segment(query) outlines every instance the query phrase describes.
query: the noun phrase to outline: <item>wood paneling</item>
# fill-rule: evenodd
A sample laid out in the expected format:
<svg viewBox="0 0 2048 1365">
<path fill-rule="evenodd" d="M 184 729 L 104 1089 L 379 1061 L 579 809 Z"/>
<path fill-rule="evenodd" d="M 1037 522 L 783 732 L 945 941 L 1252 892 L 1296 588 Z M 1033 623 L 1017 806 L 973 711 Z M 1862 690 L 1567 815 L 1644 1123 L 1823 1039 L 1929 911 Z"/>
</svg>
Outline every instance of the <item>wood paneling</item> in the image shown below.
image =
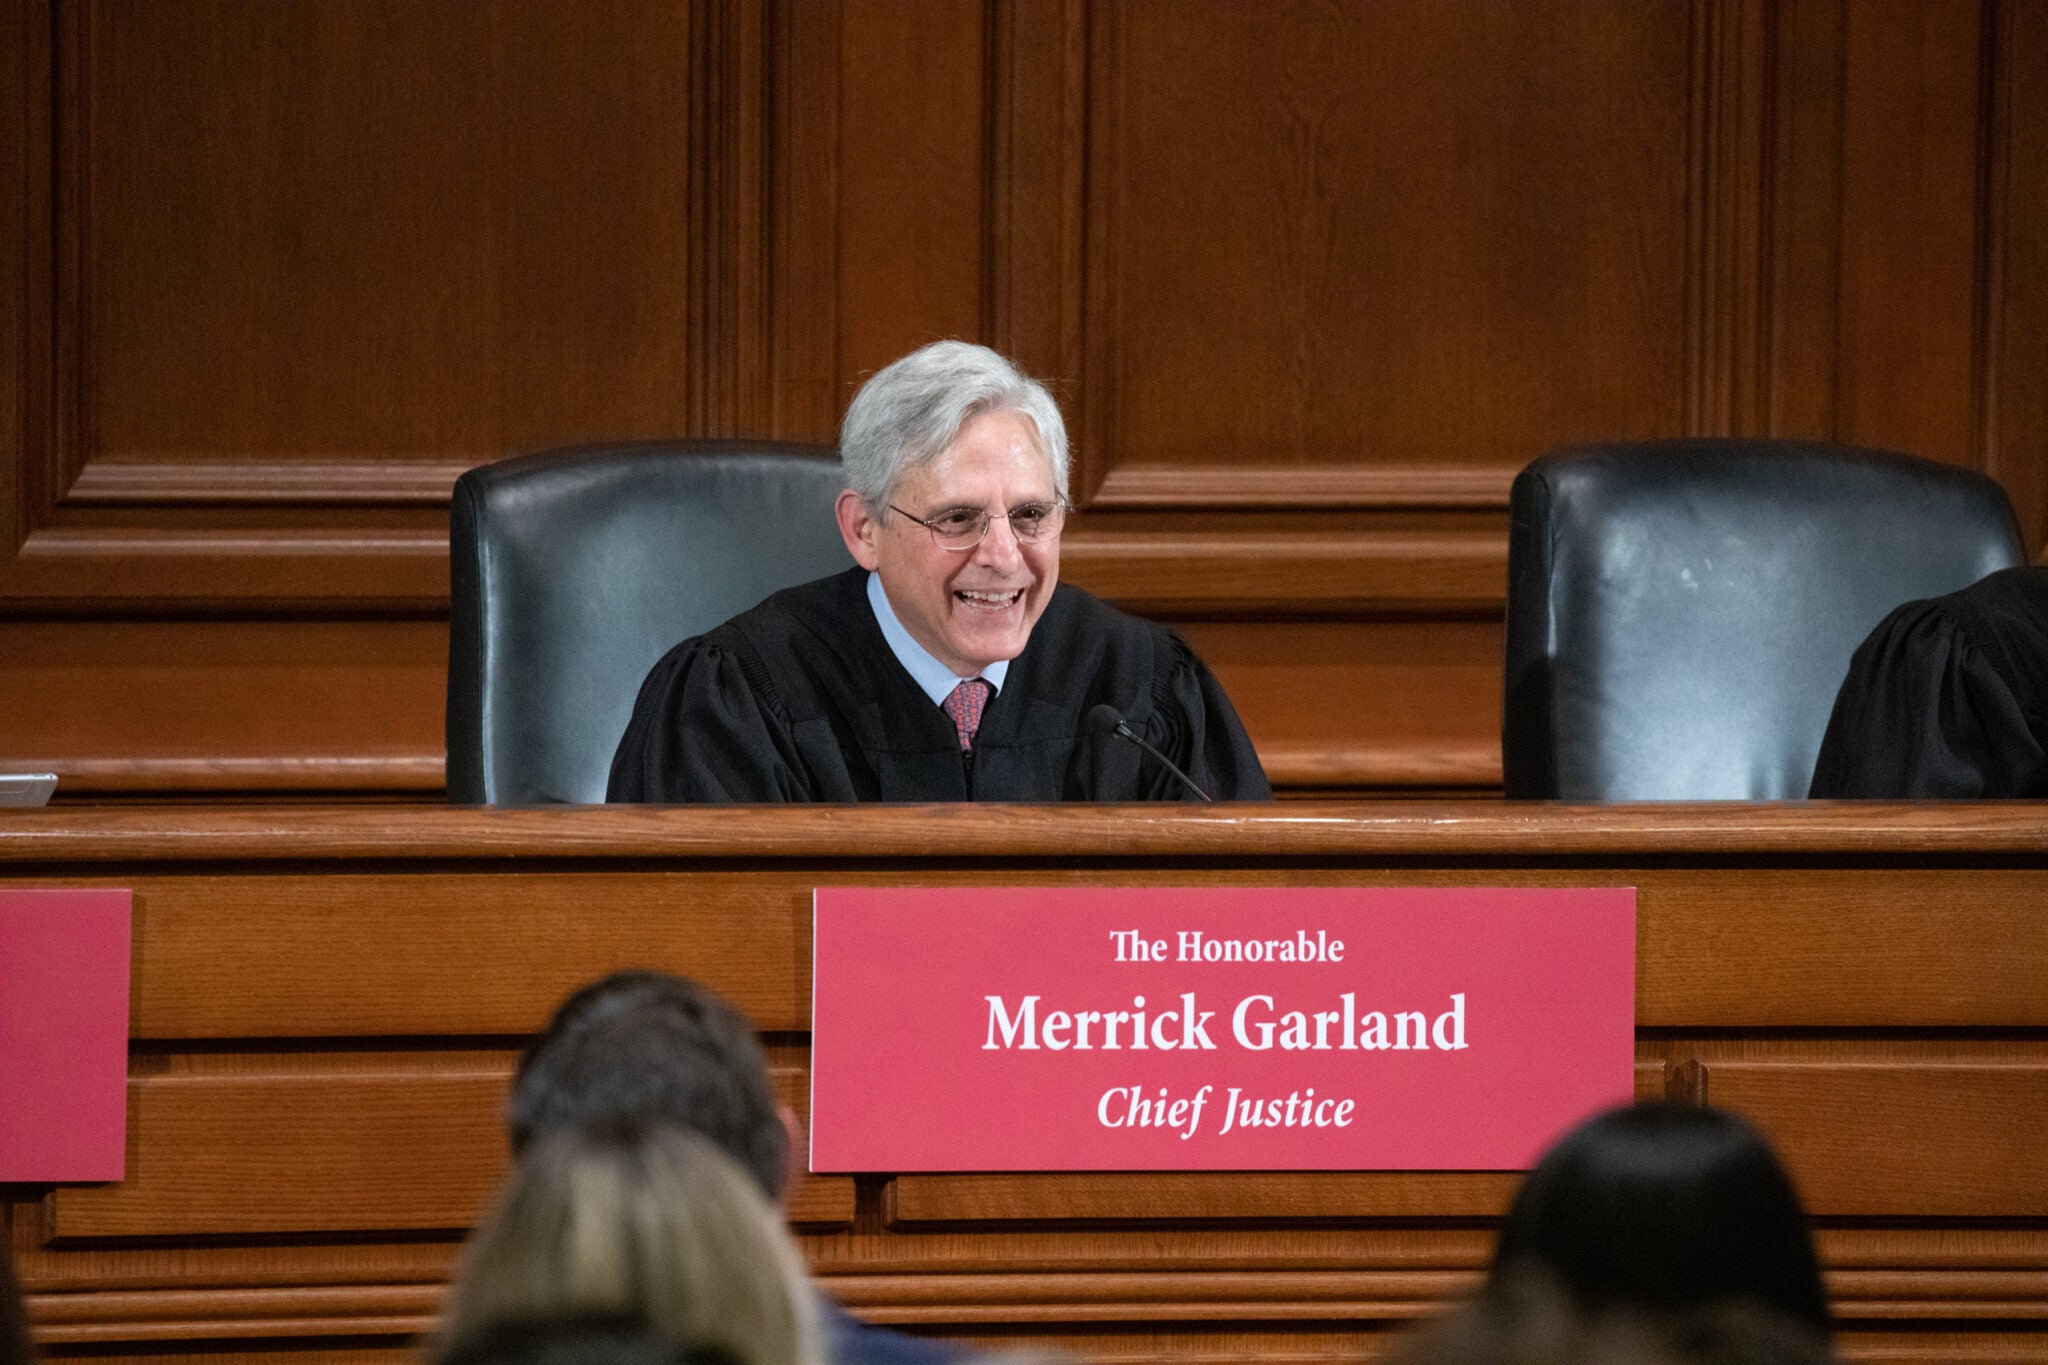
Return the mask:
<svg viewBox="0 0 2048 1365">
<path fill-rule="evenodd" d="M 157 1291 L 92 1295 L 50 1305 L 40 1316 L 39 1331 L 45 1343 L 97 1342 L 116 1337 L 132 1342 L 170 1343 L 213 1342 L 217 1351 L 267 1339 L 392 1336 L 407 1337 L 430 1330 L 443 1292 L 435 1284 L 308 1289 Z"/>
<path fill-rule="evenodd" d="M 1273 497 L 1372 505 L 1404 483 L 1426 497 L 1438 465 L 1450 466 L 1439 498 L 1504 497 L 1507 474 L 1548 445 L 1591 436 L 1644 436 L 1679 430 L 1683 395 L 1688 22 L 1684 9 L 1419 3 L 1355 6 L 1210 4 L 1189 8 L 1110 4 L 1090 10 L 1087 361 L 1080 404 L 1090 491 L 1110 504 L 1167 483 L 1222 507 Z M 1150 465 L 1153 477 L 1126 490 L 1123 475 Z"/>
<path fill-rule="evenodd" d="M 769 340 L 773 366 L 770 433 L 780 440 L 833 444 L 844 399 L 838 389 L 839 320 L 837 302 L 841 274 L 838 234 L 839 158 L 824 150 L 839 146 L 840 96 L 840 0 L 812 0 L 808 3 L 772 5 L 776 18 L 771 43 L 771 109 L 768 230 L 772 260 L 768 302 L 773 311 Z"/>
<path fill-rule="evenodd" d="M 682 262 L 689 243 L 689 8 L 643 0 L 607 0 L 570 10 L 516 5 L 423 7 L 386 0 L 283 9 L 266 3 L 120 5 L 68 6 L 62 175 L 74 198 L 78 315 L 58 322 L 79 327 L 78 424 L 60 458 L 68 474 L 97 461 L 184 465 L 284 457 L 312 464 L 374 456 L 477 461 L 586 434 L 663 435 L 682 429 L 688 307 Z"/>
<path fill-rule="evenodd" d="M 1897 1216 L 1908 1213 L 1964 1218 L 2048 1218 L 2048 1168 L 2039 1141 L 2043 1113 L 2048 1111 L 2048 1064 L 1912 1064 L 1895 1061 L 1855 1064 L 1717 1061 L 1707 1066 L 1707 1098 L 1754 1118 L 1770 1134 L 1785 1159 L 1809 1210 L 1817 1216 Z"/>
<path fill-rule="evenodd" d="M 856 387 L 875 370 L 927 340 L 981 335 L 984 214 L 985 11 L 979 0 L 841 0 L 840 11 L 838 146 L 805 149 L 810 154 L 836 154 L 837 336 L 833 428 Z"/>
<path fill-rule="evenodd" d="M 1747 0 L 1692 5 L 1688 99 L 1684 421 L 1689 432 L 1705 435 L 1750 435 L 1766 429 L 1761 422 L 1766 293 L 1763 283 L 1769 233 L 1766 203 L 1770 157 L 1772 28 L 1766 6 Z"/>
<path fill-rule="evenodd" d="M 84 858 L 105 866 L 178 863 L 181 874 L 238 863 L 376 863 L 510 858 L 544 846 L 550 857 L 617 870 L 673 871 L 675 859 L 727 873 L 764 859 L 882 860 L 890 864 L 934 858 L 1040 860 L 1039 872 L 1080 877 L 1171 858 L 1189 862 L 1189 874 L 1254 850 L 1280 857 L 1347 861 L 1351 869 L 1427 871 L 1429 857 L 1500 868 L 1593 866 L 1637 872 L 1713 862 L 1721 878 L 1738 871 L 1816 872 L 1828 883 L 1959 860 L 1958 879 L 2037 873 L 2043 842 L 2039 807 L 2032 803 L 1646 803 L 1611 805 L 1304 802 L 1282 812 L 1265 803 L 997 806 L 616 807 L 571 815 L 549 808 L 410 809 L 392 806 L 185 806 L 168 810 L 109 807 L 14 812 L 0 826 L 0 860 L 20 876 L 57 875 L 59 866 Z M 960 874 L 943 865 L 926 873 L 942 885 Z M 1880 880 L 1852 886 L 1869 898 L 1882 892 Z"/>
<path fill-rule="evenodd" d="M 39 410 L 38 397 L 47 359 L 32 343 L 28 320 L 40 286 L 47 285 L 47 253 L 51 246 L 43 184 L 48 154 L 46 33 L 31 5 L 17 4 L 0 13 L 0 184 L 17 210 L 0 215 L 0 258 L 19 265 L 0 274 L 0 560 L 11 558 L 23 536 L 21 482 L 27 451 L 25 432 Z"/>
<path fill-rule="evenodd" d="M 435 1075 L 161 1077 L 130 1083 L 128 1175 L 121 1183 L 57 1189 L 49 1198 L 49 1235 L 54 1240 L 239 1234 L 459 1230 L 472 1225 L 502 1173 L 503 1073 Z"/>
<path fill-rule="evenodd" d="M 468 1070 L 459 1062 L 429 1070 L 341 1073 L 162 1074 L 137 1078 L 129 1084 L 127 1177 L 120 1183 L 56 1189 L 46 1200 L 49 1244 L 124 1238 L 415 1231 L 461 1236 L 482 1214 L 506 1169 L 505 1106 L 511 1075 L 509 1062 Z M 789 1195 L 788 1214 L 798 1226 L 846 1226 L 854 1215 L 852 1178 L 805 1175 Z M 776 1074 L 778 1094 L 803 1116 L 807 1113 L 808 1071 L 784 1069 Z"/>
<path fill-rule="evenodd" d="M 1494 621 L 1353 621 L 1279 620 L 1255 624 L 1224 622 L 1188 623 L 1183 631 L 1232 696 L 1275 784 L 1304 791 L 1322 787 L 1462 787 L 1482 792 L 1499 784 L 1500 632 Z"/>
<path fill-rule="evenodd" d="M 119 1361 L 124 1365 L 276 1365 L 305 1358 L 291 1347 L 273 1343 L 255 1343 L 253 1348 L 237 1342 L 211 1351 L 171 1348 L 152 1351 L 132 1349 L 110 1351 L 103 1347 L 70 1348 L 60 1344 L 46 1354 L 51 1359 L 94 1363 Z M 322 1365 L 410 1365 L 419 1355 L 406 1335 L 366 1339 L 343 1332 L 321 1342 L 318 1357 Z M 60 1335 L 54 1338 L 60 1343 L 73 1338 Z"/>
<path fill-rule="evenodd" d="M 0 768 L 61 771 L 66 794 L 146 790 L 349 789 L 438 791 L 442 784 L 442 692 L 447 630 L 439 620 L 235 621 L 100 620 L 89 623 L 0 620 L 0 692 L 10 700 L 0 711 Z"/>
<path fill-rule="evenodd" d="M 780 1094 L 804 1107 L 810 889 L 827 883 L 977 886 L 1055 884 L 1635 885 L 1639 890 L 1636 1091 L 1709 1097 L 1751 1115 L 1777 1142 L 1811 1203 L 1848 1359 L 2038 1360 L 2048 1356 L 2048 1198 L 2037 1138 L 2048 1111 L 2048 947 L 2039 926 L 2048 840 L 2038 805 L 1550 808 L 1445 802 L 1158 810 L 1097 808 L 495 811 L 353 807 L 142 807 L 18 812 L 0 824 L 0 881 L 133 886 L 137 912 L 128 1179 L 114 1185 L 0 1190 L 0 1205 L 41 1332 L 63 1358 L 142 1360 L 165 1354 L 300 1362 L 393 1349 L 432 1324 L 459 1234 L 503 1164 L 502 1096 L 516 1048 L 569 986 L 608 967 L 642 963 L 694 971 L 734 996 L 764 1027 Z M 825 1287 L 865 1318 L 1003 1347 L 1063 1342 L 1108 1360 L 1354 1358 L 1477 1279 L 1513 1173 L 869 1174 L 807 1181 L 791 1204 L 803 1247 Z"/>
<path fill-rule="evenodd" d="M 1841 435 L 1847 439 L 1970 464 L 1979 460 L 1980 309 L 1986 304 L 1980 286 L 1984 127 L 1982 11 L 1970 5 L 1941 12 L 1906 0 L 1845 6 L 1842 255 Z"/>
<path fill-rule="evenodd" d="M 896 354 L 939 335 L 989 339 L 1052 381 L 1071 418 L 1082 502 L 1067 563 L 1076 582 L 1179 625 L 1215 651 L 1279 783 L 1290 792 L 1490 791 L 1497 782 L 1497 684 L 1481 680 L 1501 607 L 1507 481 L 1543 447 L 1580 438 L 1759 432 L 1865 441 L 1989 469 L 2013 492 L 2031 546 L 2048 532 L 2048 24 L 2023 0 L 1930 8 L 1905 0 L 1708 0 L 1621 9 L 1584 0 L 1150 5 L 1119 0 L 600 0 L 570 13 L 527 4 L 24 1 L 0 17 L 0 176 L 20 205 L 1 225 L 0 450 L 0 621 L 48 621 L 38 649 L 91 665 L 14 672 L 32 701 L 0 722 L 0 749 L 56 767 L 70 792 L 432 791 L 442 689 L 419 632 L 446 599 L 445 497 L 461 467 L 552 444 L 657 433 L 829 440 L 853 386 Z M 335 705 L 332 640 L 382 631 L 407 658 L 368 683 L 386 706 Z M 260 619 L 276 645 L 164 689 L 129 683 L 126 659 L 172 669 Z M 1301 705 L 1334 683 L 1346 705 Z"/>
<path fill-rule="evenodd" d="M 604 914 L 592 914 L 577 874 L 534 871 L 514 881 L 487 875 L 336 874 L 284 884 L 223 876 L 128 876 L 137 896 L 133 1033 L 152 1040 L 216 1036 L 369 1036 L 422 1026 L 463 1035 L 519 1035 L 537 1028 L 554 1002 L 580 982 L 619 966 L 657 966 L 701 977 L 731 996 L 766 1030 L 807 1028 L 808 874 L 732 873 L 621 871 L 604 884 Z M 1638 889 L 1639 1022 L 1646 1027 L 2048 1027 L 2048 947 L 2033 930 L 2048 881 L 2040 870 L 1837 869 L 1823 876 L 1792 870 L 1725 869 L 1710 877 L 1655 866 L 1610 864 L 1598 881 Z M 1041 878 L 1073 884 L 1252 884 L 1246 872 L 1145 869 L 1124 863 L 1043 870 Z M 1448 878 L 1359 851 L 1347 869 L 1298 869 L 1297 884 L 1438 885 Z M 1583 885 L 1572 872 L 1495 854 L 1490 873 L 1502 885 Z M 1042 848 L 1065 848 L 1076 861 L 1094 840 L 1083 830 L 1048 827 Z M 668 930 L 682 910 L 719 933 L 679 937 Z M 936 887 L 972 882 L 970 873 L 924 871 L 913 880 Z M 1845 944 L 1835 925 L 1857 913 L 1869 943 Z M 901 872 L 847 870 L 848 884 L 891 883 Z M 451 984 L 440 965 L 453 956 L 471 963 L 475 974 Z M 1418 820 L 1409 831 L 1455 848 L 1460 841 Z M 1982 961 L 1968 944 L 2000 942 L 1998 954 Z M 548 955 L 530 951 L 535 938 L 551 944 Z"/>
<path fill-rule="evenodd" d="M 970 1175 L 904 1175 L 890 1182 L 887 1208 L 891 1225 L 956 1222 L 1175 1221 L 1209 1218 L 1262 1219 L 1452 1217 L 1499 1217 L 1520 1181 L 1513 1174 L 1486 1172 L 1428 1172 L 1337 1175 L 1205 1173 L 1066 1174 L 1032 1178 Z"/>
<path fill-rule="evenodd" d="M 767 116 L 774 37 L 766 27 L 767 5 L 669 5 L 670 13 L 688 12 L 687 58 L 689 65 L 688 149 L 688 369 L 679 388 L 689 407 L 683 431 L 703 437 L 762 432 L 767 421 L 773 370 L 767 297 L 773 270 L 766 168 L 770 158 Z M 665 257 L 676 248 L 672 239 L 655 247 Z"/>
<path fill-rule="evenodd" d="M 2035 559 L 2048 553 L 2048 389 L 2048 158 L 2038 151 L 2048 140 L 2048 14 L 2024 0 L 2007 0 L 1997 6 L 1991 64 L 1993 134 L 1987 160 L 1985 266 L 1988 375 L 1985 382 L 1987 468 L 2011 491 Z"/>
<path fill-rule="evenodd" d="M 1438 621 L 1469 615 L 1495 625 L 1506 582 L 1505 545 L 1485 527 L 1445 525 L 1442 518 L 1403 518 L 1396 524 L 1336 531 L 1306 527 L 1290 519 L 1240 527 L 1235 531 L 1129 531 L 1107 516 L 1095 515 L 1072 522 L 1071 540 L 1063 545 L 1062 574 L 1081 585 L 1175 621 L 1240 618 L 1247 624 L 1283 624 L 1287 618 L 1332 618 L 1345 623 L 1369 622 L 1381 615 L 1417 616 Z"/>
<path fill-rule="evenodd" d="M 287 11 L 260 4 L 128 6 L 54 0 L 17 7 L 11 55 L 31 82 L 9 106 L 9 129 L 28 133 L 27 224 L 51 267 L 32 269 L 11 342 L 47 372 L 23 374 L 25 391 L 55 397 L 26 411 L 8 504 L 28 536 L 0 567 L 0 593 L 16 611 L 178 603 L 184 610 L 285 603 L 368 612 L 433 610 L 445 601 L 445 503 L 454 474 L 468 465 L 571 440 L 690 431 L 688 335 L 712 286 L 685 268 L 691 242 L 693 45 L 686 7 L 618 0 L 571 15 L 513 5 L 423 8 L 381 0 Z M 112 749 L 135 743 L 120 714 L 79 707 Z"/>
<path fill-rule="evenodd" d="M 1828 437 L 1836 432 L 1836 354 L 1840 341 L 1843 107 L 1842 34 L 1845 6 L 1838 0 L 1784 0 L 1775 7 L 1777 23 L 1770 36 L 1770 121 L 1763 172 L 1768 182 L 1764 203 L 1770 229 L 1764 236 L 1761 394 L 1748 424 L 1735 423 L 1738 434 L 1776 433 Z"/>
<path fill-rule="evenodd" d="M 665 855 L 555 844 L 556 856 L 614 870 L 596 907 L 583 872 L 533 869 L 512 880 L 486 872 L 380 873 L 352 870 L 282 882 L 226 875 L 120 874 L 137 898 L 131 1030 L 138 1038 L 371 1036 L 421 1029 L 467 1036 L 527 1034 L 572 986 L 612 968 L 651 965 L 699 976 L 735 1000 L 766 1030 L 806 1029 L 810 872 L 733 872 L 700 850 L 688 870 L 619 867 L 619 857 L 688 858 L 691 842 L 716 848 L 721 825 L 686 818 L 629 824 Z M 2039 868 L 1718 868 L 1710 875 L 1648 858 L 1603 861 L 1597 878 L 1548 862 L 1596 853 L 1494 848 L 1424 814 L 1355 845 L 1292 838 L 1291 823 L 1342 825 L 1341 807 L 1296 806 L 1228 830 L 1123 834 L 1115 821 L 1020 823 L 1009 846 L 990 845 L 978 820 L 890 839 L 880 826 L 834 822 L 829 841 L 804 844 L 815 857 L 868 854 L 898 865 L 841 871 L 845 884 L 973 885 L 980 873 L 958 869 L 901 870 L 923 855 L 1037 858 L 1064 849 L 1059 866 L 1034 868 L 1033 881 L 1100 885 L 1257 884 L 1256 871 L 1214 865 L 1258 830 L 1270 855 L 1321 859 L 1293 869 L 1293 884 L 1447 885 L 1457 878 L 1385 850 L 1406 840 L 1433 840 L 1440 856 L 1462 856 L 1500 885 L 1631 885 L 1638 891 L 1638 1023 L 1654 1028 L 2048 1027 L 2048 946 L 2036 929 L 2048 878 Z M 434 856 L 435 845 L 407 841 L 434 828 L 429 811 L 383 816 L 388 836 L 366 828 L 358 857 Z M 282 859 L 331 858 L 283 826 L 265 840 Z M 1143 858 L 1173 845 L 1209 850 L 1201 867 L 1146 867 Z M 208 841 L 195 830 L 157 856 L 201 857 Z M 525 837 L 517 824 L 491 832 L 486 815 L 474 827 L 510 845 Z M 1837 926 L 1852 917 L 1868 941 L 1847 942 Z M 464 960 L 474 971 L 451 982 L 442 963 Z M 684 913 L 699 932 L 674 931 Z M 54 810 L 43 821 L 85 818 Z M 20 841 L 0 836 L 11 860 Z M 49 870 L 22 873 L 53 884 Z"/>
<path fill-rule="evenodd" d="M 538 1031 L 553 1006 L 578 985 L 615 968 L 634 966 L 673 970 L 708 982 L 769 1031 L 808 1027 L 808 916 L 791 913 L 808 905 L 808 887 L 751 873 L 696 879 L 642 872 L 602 884 L 603 906 L 592 903 L 593 884 L 572 874 L 533 872 L 513 880 L 487 876 L 333 875 L 286 884 L 234 877 L 164 878 L 137 884 L 138 987 L 131 995 L 131 1028 L 136 1037 L 164 1039 L 243 1035 L 268 1030 L 281 1037 L 368 1036 L 413 1032 L 514 1036 Z M 717 933 L 680 935 L 673 928 L 685 909 L 694 923 L 719 925 Z M 472 969 L 460 984 L 448 982 L 442 963 L 462 959 Z M 550 952 L 534 954 L 529 934 L 550 943 Z"/>
</svg>

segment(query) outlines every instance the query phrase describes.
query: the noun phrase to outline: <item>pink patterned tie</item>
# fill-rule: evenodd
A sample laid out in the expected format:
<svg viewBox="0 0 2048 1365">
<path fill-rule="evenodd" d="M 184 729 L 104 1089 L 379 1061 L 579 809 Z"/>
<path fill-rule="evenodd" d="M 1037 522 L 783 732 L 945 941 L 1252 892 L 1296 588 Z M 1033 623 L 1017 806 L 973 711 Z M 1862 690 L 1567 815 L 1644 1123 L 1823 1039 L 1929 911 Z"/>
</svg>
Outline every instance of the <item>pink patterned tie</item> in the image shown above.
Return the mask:
<svg viewBox="0 0 2048 1365">
<path fill-rule="evenodd" d="M 942 704 L 942 709 L 954 722 L 962 750 L 969 750 L 991 692 L 991 685 L 981 678 L 964 680 L 950 693 Z"/>
</svg>

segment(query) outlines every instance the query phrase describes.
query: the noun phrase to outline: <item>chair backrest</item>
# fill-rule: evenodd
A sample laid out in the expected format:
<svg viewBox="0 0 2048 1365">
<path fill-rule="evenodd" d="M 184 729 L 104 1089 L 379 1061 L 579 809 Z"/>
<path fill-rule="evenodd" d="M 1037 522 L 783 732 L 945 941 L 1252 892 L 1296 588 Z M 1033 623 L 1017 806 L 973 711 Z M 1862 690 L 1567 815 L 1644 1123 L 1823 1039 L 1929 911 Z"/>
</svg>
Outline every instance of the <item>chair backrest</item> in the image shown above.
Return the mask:
<svg viewBox="0 0 2048 1365">
<path fill-rule="evenodd" d="M 455 485 L 451 520 L 451 621 L 447 713 L 447 784 L 451 802 L 508 805 L 603 801 L 611 758 L 645 674 L 668 648 L 745 610 L 776 590 L 849 567 L 831 507 L 843 484 L 839 461 L 826 449 L 765 444 L 647 442 L 582 448 L 515 458 L 466 472 Z"/>
<path fill-rule="evenodd" d="M 1548 454 L 1523 470 L 1511 493 L 1503 762 L 1508 797 L 1589 800 L 1803 799 L 1833 702 L 1854 649 L 1885 615 L 1903 602 L 1950 592 L 2024 559 L 2018 528 L 2004 491 L 1985 475 L 1898 454 L 1793 441 L 1704 439 L 1591 446 Z"/>
</svg>

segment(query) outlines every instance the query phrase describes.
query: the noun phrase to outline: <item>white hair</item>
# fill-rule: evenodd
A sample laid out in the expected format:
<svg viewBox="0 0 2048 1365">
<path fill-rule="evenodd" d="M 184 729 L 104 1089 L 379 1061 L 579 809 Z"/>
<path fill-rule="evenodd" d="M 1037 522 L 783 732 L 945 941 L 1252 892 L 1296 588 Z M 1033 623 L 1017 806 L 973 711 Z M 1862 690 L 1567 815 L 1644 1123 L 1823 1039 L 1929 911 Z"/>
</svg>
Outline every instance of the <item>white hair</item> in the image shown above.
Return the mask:
<svg viewBox="0 0 2048 1365">
<path fill-rule="evenodd" d="M 1062 501 L 1068 496 L 1069 457 L 1066 430 L 1057 405 L 1046 388 L 989 347 L 958 341 L 940 341 L 924 346 L 881 369 L 864 384 L 850 404 L 841 428 L 840 449 L 847 484 L 876 513 L 884 507 L 906 471 L 941 456 L 971 420 L 990 412 L 1013 413 L 1031 424 Z"/>
</svg>

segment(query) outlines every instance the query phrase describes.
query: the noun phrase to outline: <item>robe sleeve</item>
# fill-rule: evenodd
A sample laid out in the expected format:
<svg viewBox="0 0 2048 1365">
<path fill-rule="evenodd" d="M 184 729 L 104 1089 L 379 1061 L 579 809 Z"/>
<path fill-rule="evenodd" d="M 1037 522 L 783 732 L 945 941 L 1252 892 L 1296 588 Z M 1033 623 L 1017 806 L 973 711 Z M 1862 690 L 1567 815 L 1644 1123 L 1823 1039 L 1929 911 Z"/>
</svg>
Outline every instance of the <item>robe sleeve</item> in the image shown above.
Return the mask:
<svg viewBox="0 0 2048 1365">
<path fill-rule="evenodd" d="M 765 680 L 765 671 L 738 647 L 701 637 L 684 643 L 659 662 L 644 681 L 611 766 L 607 802 L 690 803 L 777 803 L 812 800 L 787 719 Z"/>
<path fill-rule="evenodd" d="M 1939 599 L 1908 604 L 1892 613 L 1857 650 L 1836 701 L 1820 751 L 1809 793 L 1815 799 L 1993 799 L 2043 794 L 2048 765 L 2039 737 L 1996 660 L 1977 645 Z"/>
<path fill-rule="evenodd" d="M 1145 726 L 1146 738 L 1168 756 L 1216 801 L 1270 800 L 1272 790 L 1251 742 L 1221 685 L 1176 632 L 1162 631 L 1165 639 L 1154 678 L 1153 714 Z M 1198 801 L 1169 773 L 1149 763 L 1154 778 L 1142 799 Z"/>
</svg>

